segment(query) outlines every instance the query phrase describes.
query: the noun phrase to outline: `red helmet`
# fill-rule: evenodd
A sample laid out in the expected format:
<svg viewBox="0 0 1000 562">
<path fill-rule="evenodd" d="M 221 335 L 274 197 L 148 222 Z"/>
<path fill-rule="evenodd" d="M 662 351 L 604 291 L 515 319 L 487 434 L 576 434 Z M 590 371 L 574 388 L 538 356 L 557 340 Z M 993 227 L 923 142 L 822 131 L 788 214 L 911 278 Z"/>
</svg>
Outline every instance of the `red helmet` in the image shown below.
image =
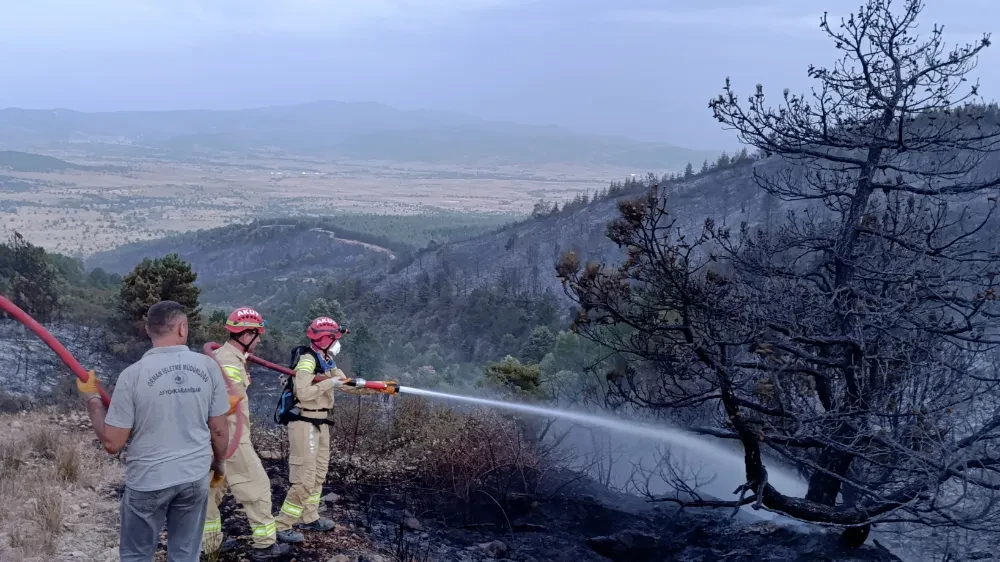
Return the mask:
<svg viewBox="0 0 1000 562">
<path fill-rule="evenodd" d="M 306 332 L 307 337 L 314 345 L 320 349 L 326 350 L 342 337 L 343 334 L 348 333 L 347 329 L 342 327 L 335 321 L 328 317 L 319 317 L 312 321 Z"/>
<path fill-rule="evenodd" d="M 251 308 L 245 307 L 234 310 L 228 317 L 225 327 L 228 332 L 237 334 L 247 330 L 256 330 L 258 334 L 264 334 L 266 323 L 258 312 Z"/>
</svg>

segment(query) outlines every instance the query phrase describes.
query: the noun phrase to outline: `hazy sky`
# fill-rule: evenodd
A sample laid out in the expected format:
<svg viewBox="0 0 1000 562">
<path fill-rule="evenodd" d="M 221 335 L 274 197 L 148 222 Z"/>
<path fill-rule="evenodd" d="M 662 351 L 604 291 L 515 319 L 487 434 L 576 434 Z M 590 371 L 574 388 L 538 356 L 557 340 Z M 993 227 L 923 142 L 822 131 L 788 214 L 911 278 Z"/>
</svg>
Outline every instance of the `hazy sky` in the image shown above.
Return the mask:
<svg viewBox="0 0 1000 562">
<path fill-rule="evenodd" d="M 448 109 L 490 118 L 566 126 L 576 130 L 668 141 L 678 145 L 711 148 L 732 146 L 733 140 L 713 122 L 706 105 L 729 75 L 740 93 L 749 93 L 758 81 L 776 95 L 785 87 L 804 88 L 808 63 L 829 64 L 836 54 L 817 26 L 824 9 L 839 17 L 863 0 L 88 0 L 4 0 L 0 16 L 0 106 L 94 110 L 204 108 L 235 108 L 321 100 L 376 101 L 403 108 Z M 967 41 L 1000 27 L 1000 4 L 994 0 L 929 0 L 923 28 L 942 22 L 951 41 Z M 978 69 L 986 97 L 1000 98 L 1000 47 L 990 48 Z"/>
</svg>

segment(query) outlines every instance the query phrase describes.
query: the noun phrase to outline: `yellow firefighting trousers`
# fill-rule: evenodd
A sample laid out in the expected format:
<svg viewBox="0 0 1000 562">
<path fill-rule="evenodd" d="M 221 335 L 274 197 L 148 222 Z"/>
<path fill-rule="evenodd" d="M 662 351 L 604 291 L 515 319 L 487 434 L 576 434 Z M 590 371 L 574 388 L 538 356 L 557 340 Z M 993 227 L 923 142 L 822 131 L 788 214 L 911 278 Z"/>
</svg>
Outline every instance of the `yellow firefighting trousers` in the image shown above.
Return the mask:
<svg viewBox="0 0 1000 562">
<path fill-rule="evenodd" d="M 272 508 L 270 482 L 261 462 L 249 440 L 241 441 L 233 456 L 226 460 L 226 483 L 210 490 L 203 539 L 203 549 L 207 552 L 216 551 L 221 544 L 223 536 L 219 507 L 228 486 L 234 497 L 244 508 L 252 534 L 252 547 L 256 549 L 267 548 L 276 542 L 276 523 L 272 515 Z"/>
<path fill-rule="evenodd" d="M 290 452 L 289 461 L 289 480 L 291 484 L 281 508 L 277 521 L 277 531 L 284 531 L 290 529 L 300 521 L 305 524 L 312 523 L 319 519 L 318 509 L 321 499 L 323 482 L 326 478 L 330 455 L 329 425 L 318 426 L 310 422 L 294 421 L 288 423 L 288 431 Z"/>
</svg>

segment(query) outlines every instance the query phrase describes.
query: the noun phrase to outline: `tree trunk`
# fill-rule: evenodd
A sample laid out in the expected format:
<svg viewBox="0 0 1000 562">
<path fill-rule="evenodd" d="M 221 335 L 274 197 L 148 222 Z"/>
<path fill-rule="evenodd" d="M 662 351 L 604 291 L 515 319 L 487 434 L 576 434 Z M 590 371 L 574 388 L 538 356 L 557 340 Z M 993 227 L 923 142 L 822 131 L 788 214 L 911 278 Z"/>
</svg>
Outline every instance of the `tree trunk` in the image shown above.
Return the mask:
<svg viewBox="0 0 1000 562">
<path fill-rule="evenodd" d="M 817 504 L 835 506 L 837 497 L 843 487 L 845 503 L 853 505 L 857 500 L 857 490 L 848 484 L 844 485 L 842 477 L 846 476 L 850 469 L 854 456 L 829 447 L 822 452 L 818 463 L 824 470 L 816 470 L 810 478 L 806 499 Z M 852 548 L 858 548 L 864 544 L 870 534 L 870 525 L 867 524 L 859 527 L 848 527 L 841 533 L 840 540 L 843 545 Z M 848 495 L 852 496 L 848 502 Z"/>
<path fill-rule="evenodd" d="M 806 499 L 817 504 L 828 506 L 834 506 L 842 485 L 842 479 L 847 473 L 853 460 L 853 455 L 828 447 L 821 453 L 818 465 L 823 470 L 816 470 L 810 478 Z"/>
<path fill-rule="evenodd" d="M 858 548 L 864 544 L 870 534 L 871 526 L 869 523 L 858 527 L 849 527 L 844 530 L 840 537 L 841 544 L 849 548 Z"/>
</svg>

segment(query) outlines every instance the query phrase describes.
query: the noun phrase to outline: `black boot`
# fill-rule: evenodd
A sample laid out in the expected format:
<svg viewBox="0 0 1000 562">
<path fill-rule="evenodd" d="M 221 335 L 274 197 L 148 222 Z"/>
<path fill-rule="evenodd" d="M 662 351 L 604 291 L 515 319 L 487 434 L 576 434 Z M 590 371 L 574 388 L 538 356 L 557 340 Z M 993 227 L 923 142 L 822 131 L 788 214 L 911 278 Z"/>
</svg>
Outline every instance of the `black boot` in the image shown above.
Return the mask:
<svg viewBox="0 0 1000 562">
<path fill-rule="evenodd" d="M 225 538 L 221 544 L 218 548 L 218 550 L 213 552 L 219 553 L 223 553 L 230 552 L 236 549 L 238 545 L 237 540 L 232 538 Z M 209 550 L 205 550 L 204 545 L 202 550 L 203 554 L 209 554 L 212 552 Z"/>
<path fill-rule="evenodd" d="M 269 547 L 262 549 L 252 549 L 250 556 L 251 560 L 271 560 L 281 558 L 290 554 L 292 549 L 290 545 L 286 544 L 276 543 Z"/>
<path fill-rule="evenodd" d="M 288 530 L 277 532 L 277 540 L 286 543 L 296 544 L 304 542 L 304 536 L 300 533 L 291 529 Z"/>
<path fill-rule="evenodd" d="M 304 524 L 304 523 L 295 525 L 296 528 L 309 531 L 328 531 L 334 529 L 334 523 L 329 519 L 321 518 L 309 524 Z"/>
</svg>

